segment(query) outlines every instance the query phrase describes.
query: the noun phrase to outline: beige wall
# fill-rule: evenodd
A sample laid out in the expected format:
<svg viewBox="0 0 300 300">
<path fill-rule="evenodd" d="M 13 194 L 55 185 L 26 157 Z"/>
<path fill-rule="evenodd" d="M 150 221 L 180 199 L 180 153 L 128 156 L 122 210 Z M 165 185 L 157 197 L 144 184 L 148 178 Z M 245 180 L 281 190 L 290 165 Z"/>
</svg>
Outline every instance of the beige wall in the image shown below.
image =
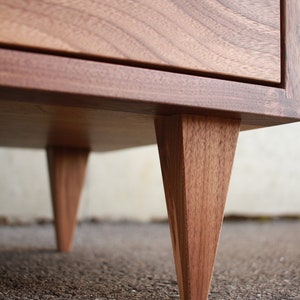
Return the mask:
<svg viewBox="0 0 300 300">
<path fill-rule="evenodd" d="M 294 124 L 277 127 L 245 132 L 240 134 L 226 209 L 226 214 L 274 215 L 291 214 L 300 216 L 300 137 L 300 124 Z M 146 220 L 166 217 L 166 211 L 160 169 L 156 145 L 141 148 L 105 153 L 93 153 L 89 159 L 86 182 L 82 197 L 79 215 L 81 219 L 92 217 L 115 219 L 131 219 Z M 41 150 L 27 150 L 7 148 L 0 148 L 0 216 L 5 216 L 12 220 L 33 220 L 39 218 L 52 218 L 45 152 Z"/>
</svg>

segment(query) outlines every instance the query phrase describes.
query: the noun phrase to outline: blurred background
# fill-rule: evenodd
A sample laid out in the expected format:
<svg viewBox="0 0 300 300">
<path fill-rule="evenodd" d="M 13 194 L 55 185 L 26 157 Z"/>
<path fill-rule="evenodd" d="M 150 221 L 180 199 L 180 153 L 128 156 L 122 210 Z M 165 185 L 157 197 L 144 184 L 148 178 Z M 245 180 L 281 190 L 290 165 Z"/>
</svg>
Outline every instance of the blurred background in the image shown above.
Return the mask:
<svg viewBox="0 0 300 300">
<path fill-rule="evenodd" d="M 231 180 L 225 213 L 226 215 L 263 217 L 292 216 L 300 216 L 300 124 L 291 124 L 269 128 L 241 132 L 238 143 Z M 144 147 L 106 153 L 92 153 L 89 159 L 84 189 L 82 194 L 79 212 L 79 219 L 133 220 L 143 221 L 167 219 L 167 216 L 157 146 Z M 19 223 L 26 222 L 52 220 L 52 213 L 46 156 L 45 150 L 34 150 L 10 148 L 0 148 L 0 216 L 3 222 Z"/>
</svg>

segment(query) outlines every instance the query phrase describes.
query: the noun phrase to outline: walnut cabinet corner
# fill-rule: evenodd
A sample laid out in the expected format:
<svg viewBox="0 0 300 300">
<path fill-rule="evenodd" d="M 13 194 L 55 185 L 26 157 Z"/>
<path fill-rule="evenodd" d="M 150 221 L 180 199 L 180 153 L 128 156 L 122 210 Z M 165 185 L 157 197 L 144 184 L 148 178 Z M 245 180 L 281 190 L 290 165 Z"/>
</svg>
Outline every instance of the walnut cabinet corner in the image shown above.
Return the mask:
<svg viewBox="0 0 300 300">
<path fill-rule="evenodd" d="M 86 0 L 70 1 L 0 0 L 0 146 L 42 148 L 47 150 L 58 246 L 61 251 L 70 251 L 76 220 L 76 213 L 89 151 L 105 151 L 158 143 L 180 296 L 183 300 L 207 300 L 237 138 L 240 130 L 283 124 L 300 120 L 300 37 L 299 33 L 300 5 L 299 0 L 175 0 L 157 1 L 147 0 L 129 1 L 106 0 L 100 1 Z"/>
</svg>

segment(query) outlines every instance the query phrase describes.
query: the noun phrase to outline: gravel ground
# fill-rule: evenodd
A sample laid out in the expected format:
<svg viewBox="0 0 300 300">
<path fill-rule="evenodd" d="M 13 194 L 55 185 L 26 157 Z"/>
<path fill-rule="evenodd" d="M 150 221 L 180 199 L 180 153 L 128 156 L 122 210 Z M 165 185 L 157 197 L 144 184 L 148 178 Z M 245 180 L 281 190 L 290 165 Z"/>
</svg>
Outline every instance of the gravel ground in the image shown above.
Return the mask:
<svg viewBox="0 0 300 300">
<path fill-rule="evenodd" d="M 0 299 L 119 299 L 179 299 L 168 226 L 163 223 L 98 223 L 84 223 L 78 226 L 73 253 L 63 254 L 55 252 L 54 234 L 52 225 L 0 226 Z M 281 300 L 300 299 L 300 221 L 248 222 L 224 222 L 209 299 L 276 299 Z"/>
</svg>

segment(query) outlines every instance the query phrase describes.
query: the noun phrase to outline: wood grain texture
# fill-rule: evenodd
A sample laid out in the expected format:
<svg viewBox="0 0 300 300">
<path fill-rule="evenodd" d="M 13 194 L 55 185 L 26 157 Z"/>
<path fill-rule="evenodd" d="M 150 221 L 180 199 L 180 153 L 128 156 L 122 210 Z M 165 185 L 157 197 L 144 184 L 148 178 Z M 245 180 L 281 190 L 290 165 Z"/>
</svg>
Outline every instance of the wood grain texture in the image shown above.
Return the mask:
<svg viewBox="0 0 300 300">
<path fill-rule="evenodd" d="M 242 128 L 276 125 L 300 120 L 300 107 L 294 99 L 286 98 L 284 89 L 274 87 L 174 73 L 64 57 L 0 49 L 0 145 L 4 146 L 45 148 L 49 145 L 83 148 L 90 148 L 94 151 L 104 151 L 155 143 L 153 120 L 157 115 L 169 115 L 181 113 L 240 118 L 242 122 Z"/>
<path fill-rule="evenodd" d="M 207 300 L 220 231 L 223 218 L 223 214 L 227 192 L 234 154 L 239 130 L 240 120 L 235 120 L 187 115 L 181 115 L 170 117 L 164 117 L 156 119 L 156 131 L 165 191 L 173 248 L 181 300 Z"/>
<path fill-rule="evenodd" d="M 285 10 L 285 20 L 286 24 L 285 33 L 286 42 L 285 44 L 286 48 L 285 52 L 286 66 L 286 92 L 287 98 L 293 99 L 300 103 L 300 26 L 299 22 L 300 18 L 300 1 L 296 0 L 284 0 Z"/>
<path fill-rule="evenodd" d="M 152 114 L 164 112 L 163 106 L 172 106 L 174 111 L 176 106 L 188 110 L 206 109 L 212 111 L 221 110 L 225 113 L 237 113 L 241 115 L 242 123 L 248 125 L 259 125 L 264 126 L 285 123 L 284 117 L 297 119 L 300 115 L 300 108 L 292 101 L 285 99 L 284 89 L 274 87 L 224 80 L 175 73 L 106 63 L 47 55 L 0 49 L 0 99 L 14 98 L 23 101 L 47 102 L 53 104 L 80 106 Z"/>
<path fill-rule="evenodd" d="M 17 101 L 0 101 L 0 146 L 21 147 L 44 148 L 50 145 L 53 146 L 84 148 L 89 148 L 93 151 L 106 151 L 138 146 L 148 145 L 156 143 L 153 116 L 146 114 L 129 113 L 120 111 L 104 110 L 71 106 L 50 105 L 46 104 Z"/>
<path fill-rule="evenodd" d="M 69 252 L 72 247 L 72 242 L 77 219 L 77 212 L 82 188 L 84 180 L 87 160 L 89 151 L 86 149 L 75 149 L 59 147 L 48 147 L 47 152 L 49 171 L 54 217 L 58 250 L 64 252 Z"/>
<path fill-rule="evenodd" d="M 90 148 L 94 151 L 105 151 L 155 143 L 153 120 L 157 115 L 190 114 L 198 114 L 242 119 L 242 128 L 276 125 L 300 120 L 300 107 L 294 99 L 285 98 L 285 89 L 268 86 L 195 76 L 141 68 L 57 56 L 0 49 L 0 146 L 45 148 L 49 145 L 82 148 Z"/>
<path fill-rule="evenodd" d="M 0 42 L 11 44 L 70 52 L 76 52 L 104 57 L 162 65 L 208 72 L 275 82 L 280 82 L 280 0 L 172 0 L 158 1 L 146 0 L 132 1 L 104 0 L 100 1 L 86 0 L 69 1 L 41 0 L 0 0 Z"/>
</svg>

